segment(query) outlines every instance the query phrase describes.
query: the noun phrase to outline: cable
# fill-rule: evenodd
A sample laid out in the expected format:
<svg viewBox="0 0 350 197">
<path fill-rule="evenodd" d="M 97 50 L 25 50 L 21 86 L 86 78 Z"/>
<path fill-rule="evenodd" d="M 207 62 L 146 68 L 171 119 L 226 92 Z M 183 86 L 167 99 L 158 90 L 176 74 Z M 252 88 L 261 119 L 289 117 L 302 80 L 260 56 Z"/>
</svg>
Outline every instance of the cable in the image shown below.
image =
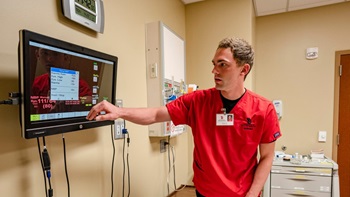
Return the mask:
<svg viewBox="0 0 350 197">
<path fill-rule="evenodd" d="M 177 189 L 176 183 L 176 179 L 175 166 L 176 166 L 175 163 L 176 154 L 175 153 L 175 147 L 173 146 L 171 146 L 173 158 L 173 167 L 174 177 L 174 181 L 175 191 L 179 191 L 183 190 L 186 186 L 187 185 L 183 185 L 181 188 Z"/>
<path fill-rule="evenodd" d="M 127 163 L 128 179 L 128 195 L 126 196 L 130 197 L 131 190 L 130 187 L 131 187 L 130 180 L 130 173 L 129 158 L 129 148 L 130 140 L 129 133 L 127 133 L 127 137 L 128 135 L 127 140 Z"/>
<path fill-rule="evenodd" d="M 111 174 L 111 197 L 113 197 L 114 191 L 114 170 L 115 154 L 115 146 L 113 134 L 113 125 L 111 125 L 111 137 L 112 141 L 113 153 L 112 159 Z"/>
<path fill-rule="evenodd" d="M 18 105 L 19 103 L 20 95 L 21 94 L 16 92 L 12 92 L 10 93 L 9 94 L 9 99 L 5 100 L 1 100 L 0 103 L 1 104 L 14 105 Z"/>
<path fill-rule="evenodd" d="M 124 134 L 123 147 L 123 155 L 122 153 L 123 159 L 123 177 L 122 192 L 122 197 L 124 197 L 125 183 L 125 144 L 126 138 L 125 140 L 125 136 Z"/>
<path fill-rule="evenodd" d="M 47 194 L 47 185 L 45 172 L 44 167 L 42 156 L 41 151 L 39 138 L 37 136 L 37 141 L 38 149 L 40 160 L 41 165 L 44 179 L 45 187 L 45 196 L 49 196 Z"/>
<path fill-rule="evenodd" d="M 169 179 L 171 171 L 171 167 L 170 152 L 170 136 L 168 136 L 168 142 L 165 144 L 168 145 L 168 172 L 167 181 L 167 185 L 168 197 L 170 194 L 170 186 Z"/>
<path fill-rule="evenodd" d="M 44 171 L 46 172 L 46 176 L 49 184 L 48 195 L 46 196 L 51 197 L 53 196 L 53 191 L 51 183 L 51 173 L 50 168 L 51 170 L 51 165 L 50 158 L 48 152 L 46 148 L 46 145 L 45 136 L 42 137 L 43 141 L 44 148 L 42 154 L 42 159 Z"/>
<path fill-rule="evenodd" d="M 46 143 L 45 136 L 42 137 L 43 142 L 43 146 L 46 147 Z"/>
<path fill-rule="evenodd" d="M 176 179 L 175 164 L 175 159 L 174 150 L 174 146 L 171 146 L 172 153 L 173 157 L 173 169 L 174 181 L 174 185 L 175 191 L 177 188 L 176 183 Z"/>
<path fill-rule="evenodd" d="M 171 172 L 171 166 L 172 166 L 174 178 L 174 191 L 179 191 L 183 190 L 186 186 L 186 185 L 181 186 L 181 188 L 177 189 L 176 183 L 176 179 L 175 158 L 176 158 L 175 153 L 175 147 L 170 145 L 170 136 L 168 136 L 168 143 L 165 145 L 168 145 L 168 155 L 169 169 L 167 179 L 168 195 L 169 196 L 170 185 L 169 180 Z M 171 165 L 170 154 L 170 148 L 172 153 L 173 159 L 172 163 Z"/>
<path fill-rule="evenodd" d="M 70 197 L 70 185 L 68 173 L 67 166 L 66 151 L 66 146 L 64 134 L 62 134 L 63 147 L 64 155 L 64 160 L 65 172 L 67 184 L 68 196 L 69 197 Z"/>
<path fill-rule="evenodd" d="M 12 105 L 12 100 L 2 100 L 1 99 L 0 104 L 5 104 Z"/>
<path fill-rule="evenodd" d="M 123 181 L 122 196 L 124 197 L 125 193 L 125 169 L 126 171 L 125 164 L 125 140 L 127 143 L 127 151 L 126 161 L 128 176 L 128 194 L 127 196 L 129 197 L 131 192 L 130 176 L 129 158 L 129 152 L 130 136 L 126 128 L 122 129 L 122 133 L 124 134 L 123 149 Z M 124 124 L 125 126 L 125 123 Z"/>
</svg>

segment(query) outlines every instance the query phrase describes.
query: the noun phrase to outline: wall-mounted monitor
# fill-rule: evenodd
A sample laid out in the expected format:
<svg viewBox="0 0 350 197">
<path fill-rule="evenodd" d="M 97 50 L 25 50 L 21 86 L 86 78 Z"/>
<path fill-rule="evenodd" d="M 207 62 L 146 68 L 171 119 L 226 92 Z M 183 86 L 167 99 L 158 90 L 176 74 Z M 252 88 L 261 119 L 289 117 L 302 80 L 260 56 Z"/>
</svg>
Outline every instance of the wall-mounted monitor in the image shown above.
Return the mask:
<svg viewBox="0 0 350 197">
<path fill-rule="evenodd" d="M 21 95 L 20 118 L 22 133 L 22 137 L 27 139 L 97 127 L 114 124 L 114 121 L 89 121 L 85 118 L 92 107 L 100 101 L 105 100 L 115 104 L 117 69 L 118 57 L 111 55 L 47 36 L 26 30 L 20 30 L 19 35 L 19 87 Z"/>
</svg>

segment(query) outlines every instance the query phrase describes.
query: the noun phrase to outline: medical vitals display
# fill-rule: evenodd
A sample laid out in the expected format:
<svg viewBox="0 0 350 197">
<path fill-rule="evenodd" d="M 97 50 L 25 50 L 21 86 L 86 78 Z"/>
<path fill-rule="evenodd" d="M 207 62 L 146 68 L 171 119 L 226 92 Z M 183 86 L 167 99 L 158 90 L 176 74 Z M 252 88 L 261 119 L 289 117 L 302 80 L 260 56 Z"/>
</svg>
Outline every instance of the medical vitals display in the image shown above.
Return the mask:
<svg viewBox="0 0 350 197">
<path fill-rule="evenodd" d="M 80 130 L 84 129 L 113 124 L 115 121 L 87 121 L 86 117 L 92 107 L 102 100 L 106 100 L 114 104 L 115 100 L 117 67 L 117 57 L 63 41 L 36 33 L 26 30 L 20 30 L 19 55 L 19 81 L 21 97 L 20 117 L 21 121 L 22 135 L 25 138 L 32 138 L 49 135 Z"/>
</svg>

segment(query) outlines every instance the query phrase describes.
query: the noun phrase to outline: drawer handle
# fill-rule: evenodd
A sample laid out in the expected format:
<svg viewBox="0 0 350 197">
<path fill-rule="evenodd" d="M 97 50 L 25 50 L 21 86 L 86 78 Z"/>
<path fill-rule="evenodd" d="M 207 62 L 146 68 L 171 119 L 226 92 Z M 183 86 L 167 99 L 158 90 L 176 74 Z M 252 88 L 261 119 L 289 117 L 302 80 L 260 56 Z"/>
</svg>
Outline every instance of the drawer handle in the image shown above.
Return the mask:
<svg viewBox="0 0 350 197">
<path fill-rule="evenodd" d="M 290 180 L 301 181 L 312 181 L 312 180 L 305 177 L 292 177 L 294 178 L 289 178 Z"/>
<path fill-rule="evenodd" d="M 294 187 L 295 190 L 304 190 L 304 188 L 302 187 Z"/>
<path fill-rule="evenodd" d="M 281 189 L 281 186 L 276 186 L 272 185 L 271 188 L 276 189 Z"/>
<path fill-rule="evenodd" d="M 309 196 L 311 195 L 305 194 L 290 194 L 288 195 L 295 196 Z"/>
<path fill-rule="evenodd" d="M 294 196 L 312 196 L 308 194 L 307 194 L 303 191 L 297 191 L 299 192 L 290 193 L 287 195 Z"/>
</svg>

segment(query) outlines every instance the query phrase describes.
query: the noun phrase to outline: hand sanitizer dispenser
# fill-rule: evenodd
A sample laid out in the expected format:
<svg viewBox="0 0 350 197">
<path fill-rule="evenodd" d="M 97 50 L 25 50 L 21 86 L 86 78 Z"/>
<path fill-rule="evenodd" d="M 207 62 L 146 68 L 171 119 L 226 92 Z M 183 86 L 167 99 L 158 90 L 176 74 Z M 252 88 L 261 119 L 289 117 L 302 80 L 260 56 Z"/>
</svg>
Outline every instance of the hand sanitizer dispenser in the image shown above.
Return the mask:
<svg viewBox="0 0 350 197">
<path fill-rule="evenodd" d="M 273 100 L 273 104 L 274 106 L 279 120 L 281 119 L 283 114 L 282 105 L 282 101 L 280 100 Z"/>
</svg>

